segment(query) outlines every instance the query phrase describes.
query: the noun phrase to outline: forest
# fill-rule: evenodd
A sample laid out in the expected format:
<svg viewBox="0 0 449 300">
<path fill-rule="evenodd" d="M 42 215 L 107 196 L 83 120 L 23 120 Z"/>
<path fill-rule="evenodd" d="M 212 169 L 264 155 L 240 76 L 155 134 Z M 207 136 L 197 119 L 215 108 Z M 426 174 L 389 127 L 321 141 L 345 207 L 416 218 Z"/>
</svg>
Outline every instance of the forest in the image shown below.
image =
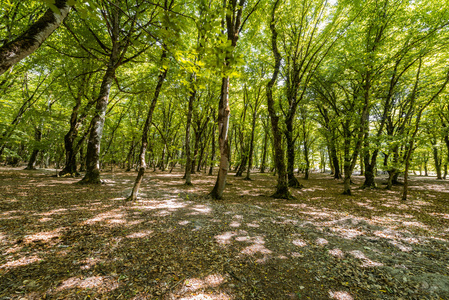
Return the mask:
<svg viewBox="0 0 449 300">
<path fill-rule="evenodd" d="M 449 2 L 432 0 L 57 0 L 24 1 L 0 0 L 0 287 L 0 299 L 376 299 L 449 299 L 449 181 Z"/>
</svg>

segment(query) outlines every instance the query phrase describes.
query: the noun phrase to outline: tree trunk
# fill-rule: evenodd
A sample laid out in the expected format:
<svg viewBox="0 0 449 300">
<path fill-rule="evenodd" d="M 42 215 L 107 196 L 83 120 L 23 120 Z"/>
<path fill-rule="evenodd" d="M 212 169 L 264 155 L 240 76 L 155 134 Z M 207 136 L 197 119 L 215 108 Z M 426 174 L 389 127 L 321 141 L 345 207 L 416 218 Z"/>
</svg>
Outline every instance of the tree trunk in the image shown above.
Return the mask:
<svg viewBox="0 0 449 300">
<path fill-rule="evenodd" d="M 36 168 L 35 166 L 37 157 L 39 153 L 39 148 L 37 145 L 32 148 L 34 148 L 31 155 L 26 168 L 24 169 L 29 170 L 35 170 Z M 36 142 L 40 142 L 42 138 L 42 131 L 38 128 L 36 126 L 35 131 L 35 140 Z"/>
<path fill-rule="evenodd" d="M 110 90 L 115 77 L 115 73 L 117 68 L 120 57 L 119 30 L 119 13 L 118 9 L 115 9 L 112 17 L 112 47 L 111 54 L 109 58 L 108 65 L 101 84 L 99 95 L 96 101 L 96 112 L 91 122 L 91 130 L 89 136 L 86 157 L 86 172 L 84 178 L 79 182 L 82 184 L 97 184 L 101 183 L 100 176 L 100 148 L 105 120 L 106 110 L 108 105 Z"/>
<path fill-rule="evenodd" d="M 211 151 L 211 159 L 209 171 L 208 175 L 212 176 L 213 175 L 213 171 L 215 156 L 215 136 L 215 124 L 214 122 L 212 133 Z M 213 114 L 215 120 L 215 111 Z"/>
<path fill-rule="evenodd" d="M 241 161 L 238 167 L 237 171 L 235 175 L 237 177 L 241 177 L 246 168 L 246 166 L 248 159 L 248 151 L 246 147 L 242 148 L 242 154 Z"/>
<path fill-rule="evenodd" d="M 248 164 L 247 173 L 245 179 L 246 180 L 251 180 L 250 176 L 250 172 L 252 167 L 253 162 L 254 142 L 255 132 L 256 126 L 257 110 L 255 107 L 253 114 L 252 122 L 252 126 L 249 152 L 248 157 Z"/>
<path fill-rule="evenodd" d="M 437 179 L 442 180 L 441 161 L 439 157 L 439 155 L 438 150 L 436 145 L 433 145 L 433 154 L 435 167 L 437 175 Z"/>
<path fill-rule="evenodd" d="M 333 167 L 334 174 L 333 175 L 334 179 L 341 179 L 342 177 L 340 167 L 340 165 L 337 152 L 335 145 L 335 139 L 333 135 L 330 142 L 330 151 L 331 159 Z"/>
<path fill-rule="evenodd" d="M 268 132 L 266 129 L 264 136 L 264 142 L 262 155 L 262 159 L 260 169 L 260 173 L 265 173 L 266 165 L 267 145 L 268 147 Z"/>
<path fill-rule="evenodd" d="M 285 162 L 285 157 L 284 150 L 282 146 L 282 136 L 279 127 L 279 117 L 276 112 L 273 96 L 273 88 L 277 80 L 280 71 L 281 59 L 277 44 L 277 35 L 275 14 L 279 0 L 277 0 L 273 6 L 270 25 L 272 50 L 275 63 L 272 77 L 267 85 L 266 91 L 268 111 L 269 112 L 273 136 L 274 159 L 276 171 L 278 175 L 276 190 L 272 197 L 285 199 L 289 199 L 293 198 L 289 190 Z"/>
<path fill-rule="evenodd" d="M 188 105 L 188 109 L 186 126 L 185 147 L 186 156 L 185 177 L 185 185 L 192 185 L 191 180 L 192 161 L 190 147 L 190 130 L 192 121 L 193 107 L 193 103 L 195 99 L 196 95 L 196 90 L 193 86 L 193 90 L 190 93 Z M 194 80 L 195 78 L 193 73 L 191 79 Z"/>
<path fill-rule="evenodd" d="M 230 115 L 229 98 L 229 77 L 223 77 L 222 80 L 222 84 L 221 95 L 219 104 L 218 117 L 219 145 L 220 151 L 220 161 L 217 179 L 214 187 L 210 194 L 213 199 L 222 199 L 223 193 L 225 187 L 227 174 L 229 167 L 229 146 L 228 139 L 229 119 Z"/>
<path fill-rule="evenodd" d="M 307 180 L 309 179 L 310 164 L 309 155 L 309 151 L 308 147 L 307 142 L 308 141 L 304 140 L 304 157 L 306 164 L 304 174 L 304 179 Z"/>
<path fill-rule="evenodd" d="M 294 145 L 295 143 L 293 137 L 293 117 L 287 116 L 287 117 L 285 121 L 286 125 L 286 129 L 285 133 L 287 148 L 287 171 L 288 183 L 289 187 L 299 188 L 303 187 L 294 175 L 295 153 L 295 149 Z"/>
<path fill-rule="evenodd" d="M 54 12 L 50 7 L 41 18 L 40 18 L 23 33 L 13 41 L 7 43 L 0 48 L 0 75 L 7 71 L 11 67 L 38 49 L 41 45 L 53 32 L 57 28 L 58 28 L 70 11 L 71 7 L 67 4 L 68 0 L 56 0 L 54 5 L 59 11 L 59 13 Z"/>
<path fill-rule="evenodd" d="M 126 200 L 129 201 L 133 201 L 137 200 L 138 192 L 143 179 L 146 167 L 146 162 L 145 158 L 146 152 L 148 145 L 148 134 L 150 126 L 152 122 L 152 116 L 164 81 L 168 72 L 168 68 L 164 68 L 158 76 L 158 81 L 155 90 L 147 115 L 142 134 L 141 146 L 140 150 L 139 159 L 139 164 L 140 166 L 138 172 L 132 191 L 130 195 Z M 167 51 L 164 49 L 161 56 L 161 60 L 162 62 L 166 59 L 167 55 Z"/>
</svg>

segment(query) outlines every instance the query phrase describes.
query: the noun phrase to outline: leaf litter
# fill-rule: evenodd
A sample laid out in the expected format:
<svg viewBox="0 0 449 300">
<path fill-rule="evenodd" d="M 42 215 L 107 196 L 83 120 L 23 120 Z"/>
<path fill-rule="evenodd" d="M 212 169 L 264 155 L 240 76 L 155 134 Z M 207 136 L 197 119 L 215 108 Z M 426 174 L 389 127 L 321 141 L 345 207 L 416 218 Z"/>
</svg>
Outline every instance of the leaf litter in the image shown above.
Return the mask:
<svg viewBox="0 0 449 300">
<path fill-rule="evenodd" d="M 302 182 L 307 188 L 292 191 L 297 200 L 270 199 L 276 179 L 268 174 L 253 174 L 251 183 L 229 175 L 224 201 L 210 201 L 206 196 L 216 178 L 200 174 L 193 175 L 194 187 L 183 186 L 182 172 L 148 172 L 139 200 L 134 203 L 124 203 L 125 193 L 132 183 L 135 174 L 122 172 L 103 173 L 107 183 L 100 186 L 78 186 L 74 178 L 51 178 L 54 172 L 45 170 L 31 171 L 7 168 L 0 168 L 0 185 L 0 299 L 388 299 L 449 299 L 448 216 L 449 183 L 425 178 L 413 178 L 411 186 L 411 200 L 401 203 L 399 188 L 387 193 L 383 190 L 354 190 L 354 197 L 341 196 L 341 183 L 323 174 L 313 174 L 312 179 Z M 355 183 L 361 183 L 362 177 L 355 177 Z"/>
</svg>

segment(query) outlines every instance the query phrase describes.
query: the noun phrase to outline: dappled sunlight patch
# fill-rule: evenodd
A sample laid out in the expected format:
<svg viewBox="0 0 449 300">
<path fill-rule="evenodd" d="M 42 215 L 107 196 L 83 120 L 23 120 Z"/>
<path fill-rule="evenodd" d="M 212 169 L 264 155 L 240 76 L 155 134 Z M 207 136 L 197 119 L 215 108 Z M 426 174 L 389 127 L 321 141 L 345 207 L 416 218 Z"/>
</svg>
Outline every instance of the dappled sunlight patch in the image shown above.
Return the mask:
<svg viewBox="0 0 449 300">
<path fill-rule="evenodd" d="M 336 249 L 328 250 L 329 254 L 337 258 L 344 258 L 345 255 L 343 251 L 337 248 L 334 248 Z"/>
<path fill-rule="evenodd" d="M 186 207 L 187 204 L 179 201 L 177 200 L 169 199 L 171 200 L 139 200 L 134 207 L 135 208 L 141 210 L 151 210 L 162 209 L 175 210 Z"/>
<path fill-rule="evenodd" d="M 168 216 L 172 214 L 172 212 L 168 210 L 163 210 L 159 211 L 153 214 L 154 216 L 159 217 L 164 217 Z"/>
<path fill-rule="evenodd" d="M 247 223 L 246 225 L 247 227 L 256 228 L 260 227 L 260 225 L 253 223 Z"/>
<path fill-rule="evenodd" d="M 353 239 L 357 237 L 365 234 L 365 232 L 356 229 L 344 228 L 333 227 L 329 229 L 331 230 L 331 231 L 346 239 Z"/>
<path fill-rule="evenodd" d="M 187 220 L 183 220 L 183 221 L 178 222 L 179 225 L 184 226 L 189 224 L 191 222 Z"/>
<path fill-rule="evenodd" d="M 305 240 L 299 239 L 295 239 L 297 240 L 293 240 L 292 243 L 297 246 L 299 247 L 303 247 L 307 246 L 307 242 L 303 241 Z"/>
<path fill-rule="evenodd" d="M 214 237 L 217 243 L 221 245 L 227 245 L 231 243 L 233 235 L 234 236 L 236 236 L 236 233 L 234 232 L 229 231 L 219 235 L 217 235 Z"/>
<path fill-rule="evenodd" d="M 415 221 L 411 222 L 413 221 L 404 221 L 406 222 L 402 222 L 402 225 L 409 227 L 409 226 L 416 227 L 423 229 L 429 230 L 429 227 L 426 225 L 420 222 Z"/>
<path fill-rule="evenodd" d="M 43 217 L 49 216 L 56 215 L 64 213 L 66 213 L 68 210 L 64 208 L 60 208 L 62 209 L 56 209 L 43 213 L 35 214 L 39 216 L 45 216 Z"/>
<path fill-rule="evenodd" d="M 374 234 L 376 236 L 387 239 L 397 239 L 401 238 L 400 234 L 391 230 L 385 230 L 383 231 L 375 231 Z"/>
<path fill-rule="evenodd" d="M 5 251 L 5 254 L 9 254 L 16 253 L 23 249 L 23 247 L 21 246 L 15 245 L 9 248 Z"/>
<path fill-rule="evenodd" d="M 233 221 L 229 224 L 230 227 L 234 227 L 235 228 L 240 227 L 241 224 L 239 222 Z"/>
<path fill-rule="evenodd" d="M 322 238 L 319 238 L 315 240 L 315 243 L 320 246 L 324 246 L 328 244 L 329 243 L 326 239 Z"/>
<path fill-rule="evenodd" d="M 1 232 L 0 233 L 0 242 L 3 243 L 7 242 L 7 235 L 5 233 Z"/>
<path fill-rule="evenodd" d="M 225 282 L 225 278 L 220 274 L 211 274 L 202 279 L 198 278 L 190 278 L 185 280 L 183 286 L 183 288 L 178 292 L 185 293 L 190 292 L 194 292 L 199 290 L 203 290 L 209 288 L 215 288 L 219 286 Z"/>
<path fill-rule="evenodd" d="M 299 213 L 311 216 L 315 219 L 326 218 L 328 218 L 332 216 L 331 214 L 323 212 L 315 211 L 300 211 Z"/>
<path fill-rule="evenodd" d="M 210 292 L 211 293 L 195 293 L 191 295 L 187 296 L 180 297 L 179 299 L 182 300 L 228 300 L 232 299 L 230 296 L 222 292 L 218 293 L 214 293 Z"/>
<path fill-rule="evenodd" d="M 34 234 L 30 235 L 27 235 L 25 238 L 25 242 L 27 242 L 42 241 L 47 242 L 53 239 L 60 237 L 61 235 L 60 231 L 65 228 L 58 228 L 52 231 L 42 232 L 38 232 Z"/>
<path fill-rule="evenodd" d="M 38 221 L 43 223 L 48 222 L 53 220 L 54 219 L 50 218 L 45 217 L 38 220 Z"/>
<path fill-rule="evenodd" d="M 188 214 L 189 215 L 197 215 L 202 214 L 207 215 L 211 213 L 212 211 L 212 210 L 209 206 L 203 205 L 196 205 L 190 208 L 190 209 L 194 211 Z"/>
<path fill-rule="evenodd" d="M 368 258 L 362 251 L 358 250 L 354 250 L 349 252 L 354 257 L 363 261 L 362 267 L 378 267 L 383 266 L 383 264 L 378 262 L 375 262 Z"/>
<path fill-rule="evenodd" d="M 434 216 L 438 217 L 442 217 L 441 218 L 449 220 L 449 214 L 437 213 L 430 213 L 428 214 Z"/>
<path fill-rule="evenodd" d="M 344 291 L 336 291 L 338 292 L 329 291 L 329 295 L 331 299 L 342 300 L 354 300 L 354 299 L 348 292 Z"/>
<path fill-rule="evenodd" d="M 12 210 L 10 211 L 1 212 L 0 214 L 0 217 L 4 217 L 9 216 L 13 214 L 18 214 L 23 213 L 23 212 L 16 210 Z"/>
<path fill-rule="evenodd" d="M 144 230 L 142 231 L 133 233 L 126 236 L 128 238 L 144 238 L 149 236 L 153 234 L 154 231 L 152 230 Z"/>
<path fill-rule="evenodd" d="M 59 291 L 77 288 L 84 289 L 100 289 L 103 291 L 112 291 L 118 287 L 118 283 L 115 282 L 115 280 L 101 276 L 92 276 L 94 277 L 89 277 L 82 279 L 78 277 L 73 277 L 69 278 L 61 283 L 57 290 Z"/>
<path fill-rule="evenodd" d="M 253 245 L 247 246 L 240 252 L 247 255 L 253 255 L 257 253 L 266 254 L 270 254 L 273 252 L 264 246 L 265 242 L 264 238 L 261 236 L 250 237 L 246 236 L 242 236 L 236 238 L 237 241 L 253 243 Z"/>
<path fill-rule="evenodd" d="M 19 267 L 28 265 L 40 261 L 40 259 L 36 256 L 35 255 L 33 256 L 23 257 L 17 260 L 11 261 L 4 264 L 0 266 L 0 269 L 5 269 Z"/>
<path fill-rule="evenodd" d="M 367 203 L 357 202 L 354 203 L 356 204 L 363 207 L 367 209 L 373 210 L 377 210 L 376 208 L 372 206 Z"/>
<path fill-rule="evenodd" d="M 125 217 L 124 216 L 124 215 L 120 209 L 116 209 L 107 212 L 101 213 L 96 216 L 81 223 L 83 225 L 92 225 L 98 222 L 114 220 L 119 220 Z"/>
</svg>

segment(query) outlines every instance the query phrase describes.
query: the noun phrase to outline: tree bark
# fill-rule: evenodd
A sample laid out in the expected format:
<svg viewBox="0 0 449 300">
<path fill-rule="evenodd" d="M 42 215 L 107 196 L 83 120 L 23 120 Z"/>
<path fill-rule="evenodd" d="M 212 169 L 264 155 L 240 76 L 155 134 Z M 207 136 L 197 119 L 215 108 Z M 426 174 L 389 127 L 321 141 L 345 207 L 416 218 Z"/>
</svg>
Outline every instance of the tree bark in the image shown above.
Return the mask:
<svg viewBox="0 0 449 300">
<path fill-rule="evenodd" d="M 98 97 L 96 101 L 96 113 L 91 122 L 91 128 L 89 136 L 86 157 L 86 172 L 84 178 L 78 183 L 85 184 L 97 184 L 101 183 L 100 176 L 100 148 L 104 125 L 107 106 L 108 106 L 110 90 L 115 77 L 115 73 L 120 59 L 119 29 L 119 12 L 117 8 L 115 8 L 112 18 L 112 30 L 111 34 L 112 42 L 112 48 L 105 74 L 104 74 Z"/>
<path fill-rule="evenodd" d="M 262 152 L 262 159 L 260 167 L 260 173 L 265 173 L 266 165 L 266 159 L 268 143 L 268 130 L 265 130 L 264 137 L 264 142 Z"/>
<path fill-rule="evenodd" d="M 210 194 L 213 199 L 222 199 L 223 193 L 225 187 L 227 174 L 229 169 L 230 151 L 228 136 L 230 111 L 229 102 L 229 84 L 230 80 L 229 76 L 222 77 L 222 85 L 219 105 L 218 116 L 219 145 L 220 149 L 220 164 L 216 182 L 214 187 Z M 237 4 L 237 0 L 228 2 L 228 7 L 226 7 L 226 1 L 223 2 L 226 9 L 226 14 L 227 40 L 231 42 L 231 46 L 235 49 L 239 37 L 239 33 L 241 25 L 241 20 L 244 4 L 245 6 L 245 0 L 240 0 Z M 229 66 L 230 53 L 226 53 L 225 66 Z"/>
<path fill-rule="evenodd" d="M 251 180 L 250 175 L 251 170 L 253 162 L 254 143 L 256 124 L 257 112 L 257 108 L 255 107 L 253 114 L 252 123 L 251 136 L 250 143 L 249 147 L 250 146 L 248 157 L 248 164 L 247 173 L 245 179 L 246 180 Z"/>
<path fill-rule="evenodd" d="M 36 168 L 35 166 L 37 157 L 40 151 L 38 146 L 35 146 L 34 145 L 33 150 L 27 165 L 26 170 L 35 170 Z M 42 138 L 42 131 L 39 129 L 41 128 L 36 127 L 35 130 L 35 140 L 36 142 L 40 142 Z"/>
<path fill-rule="evenodd" d="M 435 167 L 437 175 L 437 179 L 442 180 L 442 172 L 441 167 L 442 165 L 441 160 L 439 156 L 438 149 L 436 145 L 433 145 L 433 154 Z"/>
<path fill-rule="evenodd" d="M 211 176 L 213 175 L 213 171 L 215 156 L 216 148 L 215 150 L 216 145 L 215 140 L 215 123 L 214 123 L 212 131 L 212 135 L 211 150 L 211 159 L 209 171 L 208 175 Z M 213 112 L 214 118 L 215 120 L 215 112 Z"/>
<path fill-rule="evenodd" d="M 0 75 L 7 71 L 11 67 L 38 49 L 41 45 L 53 32 L 57 28 L 58 28 L 70 11 L 71 7 L 67 4 L 68 0 L 56 0 L 54 5 L 59 11 L 59 13 L 55 13 L 52 9 L 48 9 L 41 18 L 40 18 L 23 33 L 13 41 L 7 43 L 0 48 Z"/>
<path fill-rule="evenodd" d="M 280 71 L 281 59 L 277 44 L 277 37 L 275 13 L 279 2 L 278 0 L 274 4 L 272 9 L 270 26 L 272 51 L 275 62 L 273 73 L 271 78 L 267 85 L 266 91 L 268 111 L 269 112 L 273 136 L 274 159 L 276 171 L 278 175 L 276 190 L 272 197 L 284 199 L 291 199 L 293 198 L 289 190 L 285 161 L 285 157 L 284 150 L 282 146 L 282 135 L 279 128 L 279 116 L 277 116 L 273 96 L 273 88 L 277 80 Z"/>
<path fill-rule="evenodd" d="M 196 95 L 196 89 L 194 88 L 190 93 L 188 105 L 188 109 L 186 126 L 185 147 L 186 156 L 185 175 L 185 185 L 192 185 L 191 179 L 191 175 L 192 161 L 190 147 L 190 130 L 192 121 L 193 107 L 193 103 L 195 99 Z M 194 74 L 192 74 L 192 80 L 194 80 Z"/>
<path fill-rule="evenodd" d="M 229 77 L 223 77 L 222 80 L 222 84 L 221 95 L 219 104 L 218 117 L 219 145 L 220 151 L 220 161 L 217 179 L 214 187 L 210 194 L 213 199 L 222 199 L 223 193 L 225 187 L 227 174 L 229 167 L 229 145 L 228 140 L 229 118 L 230 114 L 229 101 Z"/>
</svg>

